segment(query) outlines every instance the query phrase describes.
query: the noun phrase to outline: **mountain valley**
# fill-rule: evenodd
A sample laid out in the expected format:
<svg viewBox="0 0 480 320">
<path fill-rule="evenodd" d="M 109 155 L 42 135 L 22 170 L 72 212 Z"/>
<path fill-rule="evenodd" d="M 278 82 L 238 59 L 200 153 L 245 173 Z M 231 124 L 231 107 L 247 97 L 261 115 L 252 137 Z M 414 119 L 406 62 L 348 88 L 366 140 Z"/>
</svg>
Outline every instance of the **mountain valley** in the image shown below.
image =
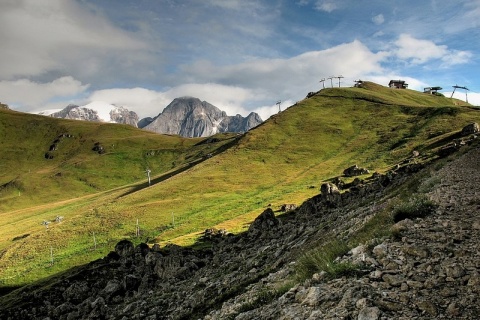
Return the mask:
<svg viewBox="0 0 480 320">
<path fill-rule="evenodd" d="M 472 320 L 480 312 L 477 303 L 480 268 L 478 264 L 478 215 L 479 194 L 474 190 L 478 175 L 480 109 L 458 100 L 364 82 L 360 88 L 327 88 L 313 94 L 259 125 L 255 116 L 221 121 L 221 112 L 210 121 L 219 128 L 242 127 L 246 122 L 254 128 L 243 133 L 226 133 L 202 122 L 188 122 L 186 135 L 208 133 L 208 137 L 192 138 L 146 131 L 158 125 L 155 119 L 143 130 L 126 125 L 56 119 L 0 109 L 2 172 L 0 183 L 0 279 L 2 286 L 0 316 L 6 319 L 298 319 L 363 319 L 461 317 Z M 151 184 L 147 183 L 146 169 L 152 172 Z M 201 118 L 200 108 L 190 110 Z"/>
</svg>

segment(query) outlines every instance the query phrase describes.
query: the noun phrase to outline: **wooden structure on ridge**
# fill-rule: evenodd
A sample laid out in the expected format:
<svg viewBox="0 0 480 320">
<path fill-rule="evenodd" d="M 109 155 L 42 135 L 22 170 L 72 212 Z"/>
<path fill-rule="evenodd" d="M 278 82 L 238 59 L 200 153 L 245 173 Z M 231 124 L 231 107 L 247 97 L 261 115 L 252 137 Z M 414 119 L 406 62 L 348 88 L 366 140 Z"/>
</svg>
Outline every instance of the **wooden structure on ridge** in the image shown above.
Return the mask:
<svg viewBox="0 0 480 320">
<path fill-rule="evenodd" d="M 387 85 L 391 88 L 403 89 L 407 89 L 408 88 L 408 84 L 404 82 L 406 81 L 400 80 L 390 80 L 389 84 Z"/>
<path fill-rule="evenodd" d="M 424 89 L 424 93 L 435 95 L 439 95 L 438 91 L 443 89 L 442 88 L 442 87 L 437 86 L 435 87 L 425 87 Z"/>
</svg>

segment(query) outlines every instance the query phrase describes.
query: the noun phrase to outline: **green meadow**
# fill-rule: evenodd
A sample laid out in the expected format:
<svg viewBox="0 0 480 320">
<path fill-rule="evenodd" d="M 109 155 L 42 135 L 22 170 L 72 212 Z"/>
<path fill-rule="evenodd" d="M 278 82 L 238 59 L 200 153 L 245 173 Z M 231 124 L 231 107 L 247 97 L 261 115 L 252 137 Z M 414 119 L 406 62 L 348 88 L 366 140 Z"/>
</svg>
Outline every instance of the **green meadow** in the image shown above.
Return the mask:
<svg viewBox="0 0 480 320">
<path fill-rule="evenodd" d="M 419 162 L 434 157 L 441 143 L 457 136 L 464 125 L 480 120 L 479 109 L 458 100 L 407 90 L 391 89 L 366 81 L 363 88 L 329 88 L 297 103 L 245 134 L 218 134 L 210 139 L 160 135 L 127 126 L 56 119 L 0 109 L 0 285 L 7 286 L 23 285 L 55 274 L 106 255 L 120 239 L 127 238 L 135 242 L 193 245 L 202 231 L 210 227 L 223 228 L 230 232 L 241 232 L 269 205 L 276 210 L 284 203 L 299 204 L 318 193 L 322 182 L 341 175 L 344 169 L 354 164 L 379 172 L 385 172 L 412 154 L 414 150 L 420 152 Z M 45 154 L 56 139 L 64 133 L 72 136 L 60 138 L 52 159 L 46 159 Z M 93 151 L 96 142 L 106 148 L 103 154 Z M 151 169 L 152 185 L 148 185 L 145 171 Z M 56 216 L 63 216 L 63 221 L 54 222 Z M 48 228 L 41 224 L 49 220 Z"/>
</svg>

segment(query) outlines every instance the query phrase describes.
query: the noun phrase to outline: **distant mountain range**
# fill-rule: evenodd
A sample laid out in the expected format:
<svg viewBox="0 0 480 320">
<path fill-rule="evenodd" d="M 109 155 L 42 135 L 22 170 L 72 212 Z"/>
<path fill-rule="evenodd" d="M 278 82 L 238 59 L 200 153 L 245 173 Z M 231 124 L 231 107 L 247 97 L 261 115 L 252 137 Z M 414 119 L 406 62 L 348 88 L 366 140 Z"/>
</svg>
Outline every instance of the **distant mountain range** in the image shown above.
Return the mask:
<svg viewBox="0 0 480 320">
<path fill-rule="evenodd" d="M 116 123 L 127 124 L 136 127 L 139 119 L 136 113 L 127 109 L 124 107 L 106 103 L 104 102 L 93 102 L 84 106 L 80 106 L 72 104 L 61 110 L 50 114 L 51 117 L 79 120 Z"/>
<path fill-rule="evenodd" d="M 149 124 L 144 127 L 144 129 L 158 133 L 171 134 L 177 134 L 187 137 L 206 137 L 221 132 L 245 132 L 263 122 L 258 114 L 251 112 L 246 118 L 238 114 L 235 116 L 229 116 L 223 111 L 208 102 L 192 97 L 181 97 L 173 100 L 157 117 L 153 118 Z"/>
<path fill-rule="evenodd" d="M 160 114 L 153 118 L 149 117 L 140 120 L 137 114 L 133 111 L 129 111 L 127 108 L 103 102 L 93 102 L 84 106 L 80 106 L 72 104 L 61 110 L 39 112 L 41 114 L 59 118 L 103 122 L 127 124 L 150 131 L 165 134 L 177 134 L 186 137 L 206 137 L 221 132 L 245 132 L 258 125 L 263 121 L 257 113 L 252 112 L 246 118 L 238 114 L 235 116 L 229 116 L 223 111 L 208 102 L 192 97 L 183 97 L 174 99 Z"/>
</svg>

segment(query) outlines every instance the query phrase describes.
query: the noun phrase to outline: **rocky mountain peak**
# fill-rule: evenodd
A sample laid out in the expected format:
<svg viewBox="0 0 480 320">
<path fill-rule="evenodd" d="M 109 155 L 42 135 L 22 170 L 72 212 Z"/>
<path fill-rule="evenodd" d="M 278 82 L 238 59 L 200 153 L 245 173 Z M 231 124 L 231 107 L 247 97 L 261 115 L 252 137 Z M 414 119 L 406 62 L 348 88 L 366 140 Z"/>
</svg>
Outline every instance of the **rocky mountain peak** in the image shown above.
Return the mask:
<svg viewBox="0 0 480 320">
<path fill-rule="evenodd" d="M 245 132 L 261 123 L 262 119 L 256 113 L 252 113 L 245 118 L 240 115 L 232 116 L 227 116 L 226 112 L 207 102 L 196 98 L 186 96 L 174 99 L 150 124 L 144 126 L 146 130 L 167 134 L 176 134 L 187 137 L 207 137 L 220 132 Z"/>
<path fill-rule="evenodd" d="M 137 114 L 135 112 L 131 111 L 124 107 L 97 101 L 95 101 L 83 106 L 79 106 L 74 104 L 70 104 L 60 111 L 50 114 L 51 117 L 69 119 L 89 121 L 106 122 L 126 124 L 136 127 L 139 119 Z"/>
</svg>

